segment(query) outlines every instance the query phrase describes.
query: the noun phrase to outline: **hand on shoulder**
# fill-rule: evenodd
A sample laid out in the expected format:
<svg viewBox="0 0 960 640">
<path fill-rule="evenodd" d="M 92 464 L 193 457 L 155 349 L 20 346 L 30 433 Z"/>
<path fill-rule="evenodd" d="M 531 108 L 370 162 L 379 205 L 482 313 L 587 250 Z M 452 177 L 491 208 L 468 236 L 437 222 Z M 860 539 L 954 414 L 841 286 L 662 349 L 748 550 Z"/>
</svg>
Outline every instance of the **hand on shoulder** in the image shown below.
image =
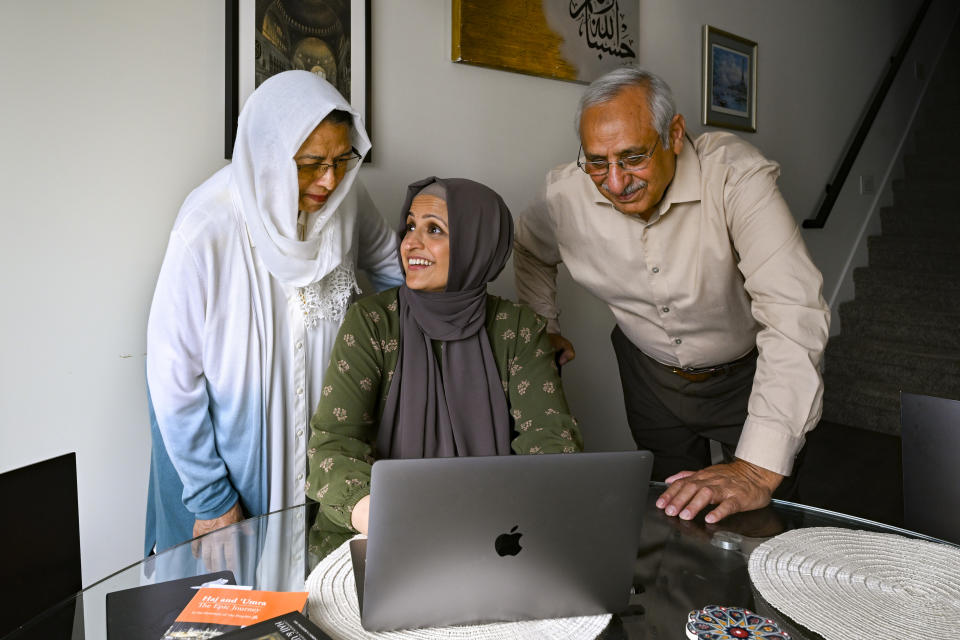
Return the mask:
<svg viewBox="0 0 960 640">
<path fill-rule="evenodd" d="M 548 333 L 549 340 L 557 355 L 557 364 L 562 366 L 575 359 L 576 355 L 574 347 L 572 343 L 560 334 L 552 333 Z"/>
</svg>

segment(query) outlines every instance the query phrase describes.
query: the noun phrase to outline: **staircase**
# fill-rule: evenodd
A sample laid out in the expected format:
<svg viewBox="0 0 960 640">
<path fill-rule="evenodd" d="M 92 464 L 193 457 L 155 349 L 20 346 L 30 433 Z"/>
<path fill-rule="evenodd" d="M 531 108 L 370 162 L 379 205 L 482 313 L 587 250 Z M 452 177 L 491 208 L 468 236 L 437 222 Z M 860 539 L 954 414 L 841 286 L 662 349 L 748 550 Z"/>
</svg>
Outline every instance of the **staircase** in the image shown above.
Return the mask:
<svg viewBox="0 0 960 640">
<path fill-rule="evenodd" d="M 914 125 L 912 152 L 904 158 L 905 177 L 893 183 L 894 205 L 881 210 L 882 234 L 868 238 L 869 265 L 854 270 L 855 299 L 840 304 L 841 334 L 830 339 L 825 356 L 823 420 L 890 434 L 899 434 L 900 390 L 960 400 L 960 33 L 955 29 L 934 73 Z"/>
</svg>

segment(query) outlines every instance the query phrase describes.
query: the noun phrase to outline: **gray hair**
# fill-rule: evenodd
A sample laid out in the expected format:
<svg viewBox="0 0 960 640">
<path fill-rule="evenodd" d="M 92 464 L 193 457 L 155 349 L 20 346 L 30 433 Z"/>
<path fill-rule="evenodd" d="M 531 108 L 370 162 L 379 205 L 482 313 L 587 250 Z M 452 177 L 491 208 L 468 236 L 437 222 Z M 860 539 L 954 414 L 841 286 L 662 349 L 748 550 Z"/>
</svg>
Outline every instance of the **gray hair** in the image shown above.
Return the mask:
<svg viewBox="0 0 960 640">
<path fill-rule="evenodd" d="M 620 67 L 605 74 L 591 83 L 584 92 L 579 102 L 574 123 L 578 136 L 582 114 L 587 108 L 611 101 L 623 90 L 630 87 L 640 87 L 647 90 L 647 101 L 655 128 L 664 146 L 669 147 L 670 125 L 677 112 L 671 89 L 667 83 L 657 75 L 645 70 L 632 67 Z"/>
</svg>

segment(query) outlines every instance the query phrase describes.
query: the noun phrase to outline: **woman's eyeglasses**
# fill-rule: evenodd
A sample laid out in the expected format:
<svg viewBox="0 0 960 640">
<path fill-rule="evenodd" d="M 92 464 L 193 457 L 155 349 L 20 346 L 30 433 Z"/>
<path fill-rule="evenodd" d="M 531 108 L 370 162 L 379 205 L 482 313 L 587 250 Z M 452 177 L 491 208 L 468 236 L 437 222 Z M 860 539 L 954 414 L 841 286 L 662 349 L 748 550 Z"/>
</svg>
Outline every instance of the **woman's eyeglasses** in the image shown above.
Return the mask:
<svg viewBox="0 0 960 640">
<path fill-rule="evenodd" d="M 296 164 L 299 177 L 314 180 L 319 178 L 326 174 L 326 172 L 332 168 L 335 174 L 341 174 L 357 165 L 357 161 L 362 157 L 356 151 L 352 151 L 350 154 L 336 158 L 332 163 L 314 162 Z"/>
</svg>

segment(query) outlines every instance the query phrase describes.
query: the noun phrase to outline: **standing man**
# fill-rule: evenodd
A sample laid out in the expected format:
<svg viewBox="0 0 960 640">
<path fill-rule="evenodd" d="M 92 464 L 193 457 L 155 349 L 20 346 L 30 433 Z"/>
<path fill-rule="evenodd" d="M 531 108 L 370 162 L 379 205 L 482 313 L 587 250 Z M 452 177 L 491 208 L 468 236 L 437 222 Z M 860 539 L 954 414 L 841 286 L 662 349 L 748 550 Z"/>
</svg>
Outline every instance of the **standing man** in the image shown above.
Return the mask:
<svg viewBox="0 0 960 640">
<path fill-rule="evenodd" d="M 610 306 L 617 322 L 611 337 L 618 361 L 630 429 L 637 446 L 655 453 L 654 478 L 671 483 L 657 503 L 668 515 L 691 519 L 708 504 L 718 505 L 705 516 L 711 523 L 737 512 L 764 507 L 791 469 L 808 431 L 818 423 L 822 405 L 822 382 L 819 367 L 828 335 L 829 311 L 821 295 L 822 276 L 811 260 L 795 222 L 776 185 L 780 167 L 743 140 L 729 133 L 709 132 L 693 140 L 686 135 L 684 117 L 677 113 L 669 86 L 655 74 L 632 68 L 619 68 L 594 81 L 581 98 L 576 119 L 582 148 L 577 162 L 554 169 L 547 176 L 545 194 L 517 220 L 515 268 L 519 298 L 545 317 L 562 364 L 575 358 L 573 345 L 560 334 L 556 293 L 557 264 L 564 262 L 574 279 Z M 725 462 L 711 466 L 709 440 L 720 442 Z"/>
</svg>

